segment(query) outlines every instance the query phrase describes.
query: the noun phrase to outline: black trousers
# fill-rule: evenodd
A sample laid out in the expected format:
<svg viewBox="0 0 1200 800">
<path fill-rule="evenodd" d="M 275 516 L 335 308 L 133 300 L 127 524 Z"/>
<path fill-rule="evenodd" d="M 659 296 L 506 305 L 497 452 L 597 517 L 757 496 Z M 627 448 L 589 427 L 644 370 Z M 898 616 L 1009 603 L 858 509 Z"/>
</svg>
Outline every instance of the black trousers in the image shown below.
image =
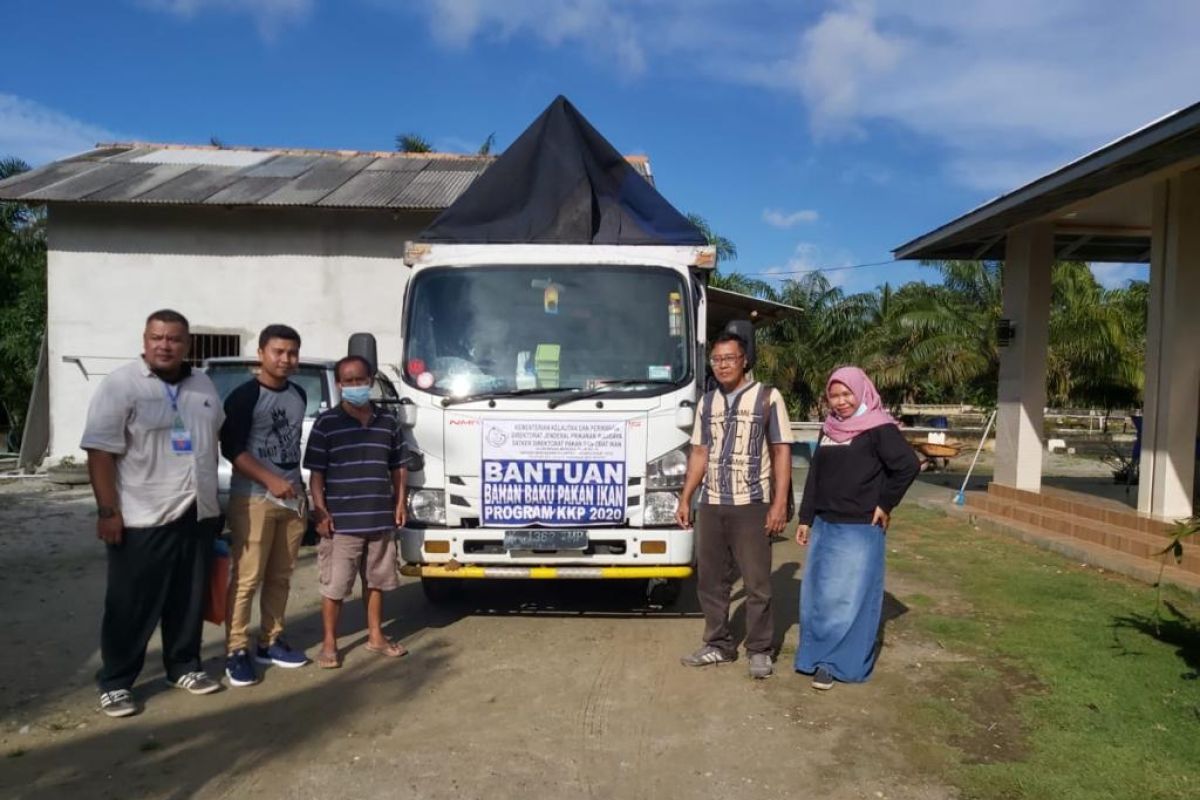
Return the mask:
<svg viewBox="0 0 1200 800">
<path fill-rule="evenodd" d="M 194 504 L 183 516 L 162 526 L 124 529 L 121 545 L 107 545 L 107 586 L 101 633 L 102 666 L 96 676 L 100 691 L 131 688 L 142 669 L 149 640 L 161 621 L 163 663 L 169 680 L 201 669 L 200 651 L 205 593 L 213 551 L 216 519 L 197 520 Z"/>
<path fill-rule="evenodd" d="M 698 508 L 696 527 L 697 583 L 699 603 L 705 618 L 704 642 L 728 653 L 737 652 L 729 624 L 730 597 L 736 571 L 740 571 L 745 591 L 746 629 L 745 648 L 748 654 L 768 653 L 772 650 L 774 633 L 771 603 L 771 541 L 764 530 L 768 508 L 766 502 L 745 505 L 700 504 Z"/>
</svg>

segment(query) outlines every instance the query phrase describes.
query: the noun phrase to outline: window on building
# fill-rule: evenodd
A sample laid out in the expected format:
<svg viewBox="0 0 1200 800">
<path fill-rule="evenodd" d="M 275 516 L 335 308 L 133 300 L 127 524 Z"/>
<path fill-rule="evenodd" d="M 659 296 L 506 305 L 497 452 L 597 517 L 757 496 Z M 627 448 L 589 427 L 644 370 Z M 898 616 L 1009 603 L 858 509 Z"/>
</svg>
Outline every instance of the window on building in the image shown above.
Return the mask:
<svg viewBox="0 0 1200 800">
<path fill-rule="evenodd" d="M 201 366 L 206 359 L 215 357 L 234 356 L 241 356 L 241 337 L 237 334 L 205 333 L 193 333 L 191 335 L 191 344 L 188 362 L 194 366 Z"/>
</svg>

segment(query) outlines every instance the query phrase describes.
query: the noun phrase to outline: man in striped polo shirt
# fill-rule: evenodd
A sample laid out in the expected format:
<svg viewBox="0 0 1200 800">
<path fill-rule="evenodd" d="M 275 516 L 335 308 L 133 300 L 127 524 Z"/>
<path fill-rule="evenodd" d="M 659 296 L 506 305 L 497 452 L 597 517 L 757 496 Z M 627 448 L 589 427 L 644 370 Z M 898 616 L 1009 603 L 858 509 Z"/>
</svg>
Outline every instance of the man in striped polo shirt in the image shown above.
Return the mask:
<svg viewBox="0 0 1200 800">
<path fill-rule="evenodd" d="M 318 546 L 318 564 L 324 631 L 323 644 L 317 659 L 318 666 L 331 669 L 340 666 L 336 630 L 342 603 L 352 592 L 356 574 L 363 574 L 369 634 L 366 649 L 392 658 L 407 654 L 405 647 L 387 638 L 382 631 L 382 593 L 397 588 L 395 530 L 404 524 L 406 513 L 406 452 L 401 433 L 393 416 L 370 403 L 371 367 L 365 359 L 351 355 L 336 363 L 335 373 L 341 396 L 341 404 L 317 417 L 309 436 L 304 462 L 311 472 L 310 489 L 320 542 Z"/>
<path fill-rule="evenodd" d="M 749 674 L 756 679 L 772 675 L 771 553 L 770 536 L 782 533 L 787 523 L 787 488 L 789 484 L 791 430 L 784 402 L 778 391 L 748 379 L 745 340 L 728 331 L 716 338 L 709 359 L 719 386 L 705 394 L 694 429 L 686 479 L 676 516 L 681 527 L 692 527 L 691 505 L 696 489 L 700 489 L 696 528 L 698 598 L 706 620 L 702 647 L 680 660 L 688 667 L 735 661 L 737 650 L 728 621 L 734 566 L 740 570 L 746 594 L 746 649 L 749 659 Z"/>
</svg>

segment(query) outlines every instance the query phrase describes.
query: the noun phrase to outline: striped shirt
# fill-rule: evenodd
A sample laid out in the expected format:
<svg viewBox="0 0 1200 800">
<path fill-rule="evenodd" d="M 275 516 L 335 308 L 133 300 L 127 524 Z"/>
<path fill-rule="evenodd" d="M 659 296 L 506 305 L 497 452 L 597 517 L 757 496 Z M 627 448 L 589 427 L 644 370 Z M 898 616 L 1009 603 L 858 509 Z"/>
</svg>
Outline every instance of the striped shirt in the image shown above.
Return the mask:
<svg viewBox="0 0 1200 800">
<path fill-rule="evenodd" d="M 365 426 L 345 411 L 340 405 L 317 416 L 310 433 L 304 459 L 304 467 L 324 475 L 325 500 L 337 534 L 364 535 L 394 530 L 396 501 L 392 472 L 406 466 L 407 453 L 402 434 L 393 415 L 372 406 L 372 415 Z"/>
<path fill-rule="evenodd" d="M 701 402 L 699 419 L 693 430 L 692 445 L 708 447 L 708 462 L 699 497 L 700 504 L 741 505 L 771 502 L 772 459 L 770 445 L 793 442 L 785 404 L 779 391 L 756 382 L 751 382 L 727 395 L 718 388 L 706 393 Z"/>
</svg>

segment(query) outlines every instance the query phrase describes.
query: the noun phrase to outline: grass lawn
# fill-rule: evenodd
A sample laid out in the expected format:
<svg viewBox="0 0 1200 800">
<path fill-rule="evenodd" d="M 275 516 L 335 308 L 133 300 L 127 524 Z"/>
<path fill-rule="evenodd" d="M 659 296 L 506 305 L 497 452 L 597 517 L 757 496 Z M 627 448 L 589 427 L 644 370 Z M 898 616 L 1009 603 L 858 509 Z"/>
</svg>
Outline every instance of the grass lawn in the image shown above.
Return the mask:
<svg viewBox="0 0 1200 800">
<path fill-rule="evenodd" d="M 910 700 L 918 738 L 926 738 L 924 758 L 935 752 L 937 767 L 970 798 L 1049 798 L 1056 800 L 1108 798 L 1200 798 L 1200 604 L 1195 597 L 1167 590 L 1161 624 L 1155 633 L 1155 589 L 1101 572 L 994 533 L 973 529 L 962 519 L 906 505 L 889 535 L 888 570 L 898 599 L 911 610 L 891 623 L 888 629 L 929 638 L 964 660 L 942 664 L 921 679 L 927 691 Z"/>
</svg>

